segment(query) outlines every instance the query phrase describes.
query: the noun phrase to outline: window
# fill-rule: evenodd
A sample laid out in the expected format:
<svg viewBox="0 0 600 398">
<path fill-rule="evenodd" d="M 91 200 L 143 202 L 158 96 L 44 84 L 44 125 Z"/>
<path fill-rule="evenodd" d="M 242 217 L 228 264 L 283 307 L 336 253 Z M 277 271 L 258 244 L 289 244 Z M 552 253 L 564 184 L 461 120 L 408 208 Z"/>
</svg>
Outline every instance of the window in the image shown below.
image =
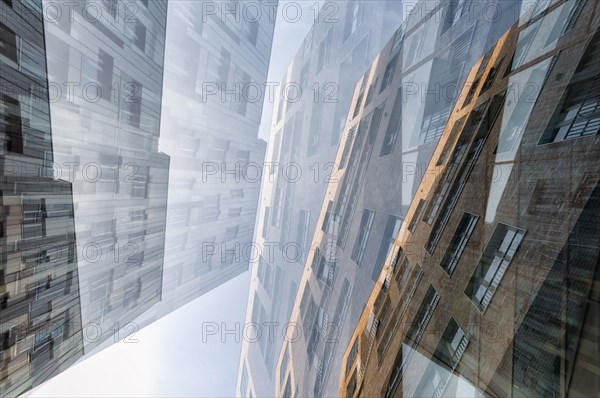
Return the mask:
<svg viewBox="0 0 600 398">
<path fill-rule="evenodd" d="M 259 17 L 255 15 L 251 16 L 245 16 L 242 20 L 242 33 L 253 46 L 256 46 L 258 36 L 259 26 L 258 21 Z"/>
<path fill-rule="evenodd" d="M 421 129 L 420 137 L 420 141 L 424 143 L 436 141 L 440 138 L 444 130 L 451 111 L 451 107 L 443 106 L 442 109 L 436 110 L 429 114 L 424 116 Z M 438 107 L 444 102 L 436 99 Z"/>
<path fill-rule="evenodd" d="M 399 55 L 397 53 L 389 62 L 386 67 L 383 77 L 381 86 L 379 92 L 380 93 L 388 87 L 391 82 L 392 82 L 395 71 L 396 65 L 398 63 L 398 59 Z"/>
<path fill-rule="evenodd" d="M 6 150 L 12 152 L 19 153 L 23 153 L 23 134 L 21 112 L 21 107 L 19 101 L 5 94 L 0 94 L 0 116 L 1 114 L 0 122 L 6 135 Z"/>
<path fill-rule="evenodd" d="M 309 210 L 303 209 L 299 211 L 298 218 L 298 222 L 296 236 L 296 241 L 299 252 L 297 256 L 297 261 L 303 261 L 305 260 L 308 247 L 309 219 Z"/>
<path fill-rule="evenodd" d="M 349 382 L 348 383 L 346 390 L 346 398 L 350 398 L 354 397 L 355 391 L 356 393 L 357 381 L 357 370 L 355 369 Z"/>
<path fill-rule="evenodd" d="M 298 285 L 294 281 L 290 281 L 290 287 L 288 299 L 288 304 L 287 311 L 284 317 L 289 318 L 289 317 L 291 313 L 296 299 L 296 295 L 298 290 Z"/>
<path fill-rule="evenodd" d="M 217 221 L 220 211 L 220 195 L 208 195 L 204 200 L 202 206 L 202 213 L 201 222 Z"/>
<path fill-rule="evenodd" d="M 210 149 L 208 154 L 208 158 L 212 161 L 225 161 L 228 152 L 230 147 L 230 141 L 225 139 L 213 138 Z"/>
<path fill-rule="evenodd" d="M 228 227 L 226 230 L 224 239 L 225 241 L 229 241 L 235 239 L 237 236 L 239 228 L 239 226 L 234 226 L 232 227 Z"/>
<path fill-rule="evenodd" d="M 229 103 L 230 109 L 232 109 L 242 116 L 245 116 L 247 110 L 248 102 L 247 98 L 245 98 L 244 91 L 247 86 L 251 83 L 251 79 L 250 75 L 241 69 L 236 67 L 234 75 L 234 86 L 237 93 L 233 98 L 229 98 Z"/>
<path fill-rule="evenodd" d="M 405 344 L 410 345 L 414 348 L 419 342 L 436 307 L 439 300 L 439 293 L 430 285 L 423 299 L 406 334 Z"/>
<path fill-rule="evenodd" d="M 358 233 L 351 257 L 356 264 L 360 266 L 361 262 L 363 258 L 372 225 L 374 219 L 375 211 L 368 209 L 364 209 Z"/>
<path fill-rule="evenodd" d="M 140 166 L 136 172 L 135 176 L 131 180 L 131 194 L 132 198 L 147 198 L 149 179 L 150 181 L 149 172 L 149 167 Z"/>
<path fill-rule="evenodd" d="M 425 215 L 428 223 L 434 222 L 427 242 L 426 249 L 429 253 L 433 253 L 467 181 L 477 161 L 485 143 L 488 134 L 504 102 L 504 93 L 494 96 L 491 102 L 491 106 L 487 107 L 487 102 L 473 111 L 459 138 L 451 159 L 444 171 L 443 183 L 438 186 Z M 475 129 L 475 136 L 469 147 L 469 142 Z"/>
<path fill-rule="evenodd" d="M 453 375 L 453 371 L 457 366 L 465 351 L 469 341 L 465 333 L 459 326 L 455 320 L 451 318 L 443 333 L 442 337 L 428 365 L 413 396 L 420 396 L 441 397 Z"/>
<path fill-rule="evenodd" d="M 441 262 L 440 265 L 449 276 L 452 274 L 478 221 L 479 216 L 468 213 L 464 213 L 451 241 Z"/>
<path fill-rule="evenodd" d="M 328 203 L 326 212 L 321 229 L 323 232 L 330 233 L 330 224 L 332 220 L 332 216 L 335 217 L 333 211 L 333 201 L 330 200 Z"/>
<path fill-rule="evenodd" d="M 98 64 L 97 79 L 101 89 L 101 97 L 109 102 L 111 100 L 113 77 L 113 57 L 101 49 L 99 51 Z"/>
<path fill-rule="evenodd" d="M 330 29 L 327 33 L 325 37 L 321 42 L 319 46 L 319 50 L 317 66 L 317 73 L 320 73 L 323 68 L 328 62 L 331 50 L 331 42 L 332 34 Z"/>
<path fill-rule="evenodd" d="M 487 308 L 505 273 L 522 241 L 526 231 L 499 223 L 495 229 L 493 235 L 488 243 L 465 291 L 465 293 L 471 300 L 474 305 L 482 312 Z"/>
<path fill-rule="evenodd" d="M 314 25 L 309 31 L 307 35 L 304 40 L 303 47 L 303 59 L 307 59 L 310 54 L 310 52 L 312 48 L 312 42 L 314 30 Z"/>
<path fill-rule="evenodd" d="M 391 113 L 382 147 L 381 146 L 380 156 L 384 156 L 392 153 L 396 142 L 400 132 L 402 116 L 402 87 L 398 87 L 397 91 L 394 104 Z"/>
<path fill-rule="evenodd" d="M 316 266 L 314 259 L 318 260 L 318 267 L 316 272 L 316 276 L 317 280 L 323 282 L 328 286 L 332 286 L 335 274 L 336 262 L 332 259 L 327 259 L 325 256 L 321 255 L 314 258 L 313 261 L 313 266 Z"/>
<path fill-rule="evenodd" d="M 142 285 L 141 278 L 138 278 L 135 282 L 133 281 L 129 282 L 124 286 L 123 291 L 122 308 L 131 308 L 136 305 L 137 301 L 140 296 Z"/>
<path fill-rule="evenodd" d="M 403 41 L 403 29 L 401 28 L 396 31 L 394 35 L 394 39 L 391 50 L 390 49 L 390 54 L 395 54 L 400 48 Z"/>
<path fill-rule="evenodd" d="M 358 338 L 355 338 L 354 342 L 347 358 L 346 367 L 346 374 L 348 373 L 355 361 L 358 353 Z"/>
<path fill-rule="evenodd" d="M 146 43 L 146 28 L 144 24 L 140 22 L 137 18 L 133 18 L 135 20 L 125 24 L 125 35 L 132 41 L 135 46 L 143 52 L 145 51 Z"/>
<path fill-rule="evenodd" d="M 359 115 L 361 108 L 364 92 L 361 92 L 357 98 L 354 108 L 352 116 L 353 119 L 357 117 Z"/>
<path fill-rule="evenodd" d="M 238 150 L 236 156 L 236 163 L 240 163 L 242 166 L 247 164 L 249 162 L 250 158 L 250 151 L 248 150 Z"/>
<path fill-rule="evenodd" d="M 600 132 L 600 79 L 597 74 L 600 67 L 600 29 L 594 36 L 583 56 L 555 113 L 540 140 L 540 144 L 563 141 L 596 135 Z"/>
<path fill-rule="evenodd" d="M 137 80 L 124 76 L 123 99 L 122 116 L 125 121 L 130 125 L 139 129 L 141 125 L 142 94 L 144 88 Z"/>
<path fill-rule="evenodd" d="M 376 281 L 380 273 L 386 259 L 389 253 L 393 246 L 394 241 L 399 231 L 400 227 L 402 223 L 402 219 L 391 214 L 388 218 L 382 239 L 375 265 L 371 278 L 372 281 Z"/>
<path fill-rule="evenodd" d="M 362 1 L 358 0 L 354 0 L 353 2 L 348 3 L 348 6 L 346 10 L 346 15 L 344 31 L 344 41 L 357 30 L 356 29 L 360 21 L 362 9 Z"/>
<path fill-rule="evenodd" d="M 395 360 L 387 387 L 385 397 L 389 398 L 393 397 L 400 383 L 404 371 L 407 367 L 417 345 L 428 323 L 439 300 L 439 295 L 431 285 L 430 285 L 424 298 L 408 330 L 404 343 L 398 353 Z"/>
<path fill-rule="evenodd" d="M 421 218 L 425 203 L 425 200 L 421 199 L 420 199 L 416 209 L 410 222 L 408 226 L 408 230 L 412 233 L 413 233 L 415 229 L 417 224 Z"/>
<path fill-rule="evenodd" d="M 17 52 L 17 37 L 14 31 L 10 30 L 5 24 L 0 23 L 0 55 L 4 56 L 16 64 L 18 63 Z"/>
<path fill-rule="evenodd" d="M 24 239 L 34 238 L 38 238 L 42 237 L 44 229 L 45 207 L 45 199 L 40 199 L 29 197 L 23 197 L 22 202 L 22 212 L 23 220 L 22 225 L 23 231 L 22 231 Z"/>
<path fill-rule="evenodd" d="M 306 151 L 306 156 L 309 157 L 315 155 L 318 151 L 320 136 L 321 119 L 322 111 L 322 105 L 318 103 L 314 103 L 312 108 L 311 117 L 310 128 Z"/>
<path fill-rule="evenodd" d="M 347 137 L 345 142 L 344 147 L 338 168 L 338 170 L 341 170 L 345 168 L 348 161 L 348 157 L 350 153 L 350 149 L 352 148 L 352 144 L 354 141 L 354 137 L 356 133 L 357 127 L 357 125 L 353 125 L 355 126 L 351 127 L 347 134 Z"/>
<path fill-rule="evenodd" d="M 236 218 L 241 216 L 242 208 L 243 207 L 237 207 L 235 208 L 230 208 L 228 211 L 228 217 L 231 218 Z"/>
<path fill-rule="evenodd" d="M 405 41 L 407 50 L 405 51 L 404 68 L 407 69 L 420 58 L 424 43 L 425 35 L 427 27 L 425 23 L 422 27 Z"/>
<path fill-rule="evenodd" d="M 471 5 L 472 0 L 451 0 L 448 5 L 448 7 L 444 18 L 444 22 L 442 30 L 442 34 L 445 32 L 461 19 L 461 17 L 469 13 Z"/>
<path fill-rule="evenodd" d="M 309 78 L 310 62 L 307 62 L 302 68 L 300 74 L 299 81 L 299 85 L 302 91 L 306 91 L 308 88 L 309 81 L 308 80 Z"/>
<path fill-rule="evenodd" d="M 268 207 L 265 207 L 263 222 L 262 231 L 262 237 L 265 239 L 269 238 L 268 237 L 269 219 L 270 207 L 266 206 Z"/>
<path fill-rule="evenodd" d="M 284 356 L 283 356 L 280 368 L 280 373 L 279 378 L 280 382 L 283 380 L 287 370 L 289 359 L 289 349 L 287 345 L 286 345 L 284 349 Z"/>
</svg>

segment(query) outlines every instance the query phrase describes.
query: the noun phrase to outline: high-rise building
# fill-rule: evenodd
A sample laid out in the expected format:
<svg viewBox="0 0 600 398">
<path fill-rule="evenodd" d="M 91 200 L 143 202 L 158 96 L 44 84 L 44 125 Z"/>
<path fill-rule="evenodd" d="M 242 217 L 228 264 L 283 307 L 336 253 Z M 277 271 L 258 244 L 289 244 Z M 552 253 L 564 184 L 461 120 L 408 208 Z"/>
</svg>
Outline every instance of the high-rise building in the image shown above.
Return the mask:
<svg viewBox="0 0 600 398">
<path fill-rule="evenodd" d="M 52 122 L 55 154 L 55 172 L 73 183 L 82 318 L 85 334 L 84 346 L 87 354 L 104 341 L 114 342 L 123 327 L 127 333 L 137 328 L 130 323 L 161 299 L 169 158 L 158 150 L 160 125 L 167 0 L 141 1 L 114 1 L 92 2 L 49 2 L 44 5 Z"/>
<path fill-rule="evenodd" d="M 323 199 L 334 164 L 335 156 L 356 83 L 402 21 L 402 3 L 393 1 L 326 2 L 279 85 L 263 172 L 262 187 L 255 230 L 251 277 L 245 325 L 251 328 L 253 322 L 259 325 L 261 336 L 256 342 L 251 338 L 243 339 L 236 390 L 240 396 L 273 396 L 275 387 L 275 363 L 283 341 L 282 331 L 289 317 L 317 221 Z"/>
<path fill-rule="evenodd" d="M 79 298 L 79 286 L 71 183 L 53 178 L 53 149 L 45 55 L 44 30 L 41 1 L 24 1 L 15 0 L 0 2 L 0 123 L 0 396 L 17 396 L 57 374 L 77 361 L 83 355 L 83 339 Z"/>
<path fill-rule="evenodd" d="M 347 346 L 341 368 L 339 396 L 501 396 L 593 396 L 600 389 L 598 315 L 600 243 L 600 12 L 594 0 L 542 2 L 523 13 L 521 20 L 472 69 L 429 165 L 429 173 L 418 188 L 404 224 Z"/>
<path fill-rule="evenodd" d="M 389 41 L 379 56 L 357 84 L 331 175 L 336 177 L 328 185 L 289 322 L 296 327 L 288 328 L 277 366 L 276 394 L 283 396 L 337 396 L 342 355 L 387 256 L 439 138 L 451 113 L 453 105 L 472 65 L 495 44 L 498 39 L 519 17 L 521 1 L 495 1 L 485 2 L 463 1 L 421 1 L 408 11 L 406 20 Z M 496 10 L 495 18 L 489 18 L 490 7 Z"/>
<path fill-rule="evenodd" d="M 205 1 L 176 1 L 169 4 L 167 45 L 160 149 L 170 156 L 169 193 L 163 296 L 160 305 L 140 318 L 141 324 L 151 322 L 246 271 L 248 267 L 260 187 L 260 176 L 266 143 L 258 137 L 264 95 L 268 95 L 266 83 L 276 15 L 277 2 Z"/>
</svg>

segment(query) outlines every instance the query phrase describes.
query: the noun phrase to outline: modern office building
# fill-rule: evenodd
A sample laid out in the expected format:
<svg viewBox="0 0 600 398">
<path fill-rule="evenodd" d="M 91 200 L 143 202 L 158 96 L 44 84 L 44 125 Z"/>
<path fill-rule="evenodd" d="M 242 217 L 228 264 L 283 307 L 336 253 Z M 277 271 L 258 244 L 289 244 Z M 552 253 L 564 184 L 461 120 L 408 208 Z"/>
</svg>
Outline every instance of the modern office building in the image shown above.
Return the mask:
<svg viewBox="0 0 600 398">
<path fill-rule="evenodd" d="M 243 339 L 236 390 L 239 396 L 273 396 L 275 387 L 275 363 L 283 341 L 282 330 L 289 317 L 310 245 L 327 185 L 332 172 L 338 145 L 353 95 L 355 83 L 369 66 L 402 21 L 403 4 L 393 1 L 351 1 L 347 2 L 326 2 L 318 13 L 320 17 L 311 28 L 276 90 L 277 95 L 262 180 L 262 191 L 258 209 L 252 258 L 252 269 L 245 324 L 260 323 L 262 339 Z M 267 322 L 273 327 L 264 327 Z"/>
<path fill-rule="evenodd" d="M 258 138 L 263 96 L 267 94 L 266 82 L 276 15 L 277 2 L 205 1 L 174 1 L 169 4 L 167 43 L 160 149 L 170 156 L 169 192 L 162 302 L 138 321 L 142 324 L 151 322 L 248 270 L 265 147 L 265 142 Z"/>
<path fill-rule="evenodd" d="M 137 327 L 129 323 L 161 300 L 169 157 L 158 151 L 160 125 L 167 0 L 146 1 L 50 2 L 44 6 L 52 123 L 55 155 L 54 172 L 73 183 L 82 319 L 86 333 L 85 350 L 87 354 L 104 341 L 113 342 L 126 336 L 117 335 L 122 328 L 131 333 Z"/>
<path fill-rule="evenodd" d="M 527 11 L 520 20 L 472 70 L 429 165 L 430 174 L 419 187 L 396 241 L 360 318 L 342 360 L 339 395 L 348 397 L 457 396 L 595 396 L 600 388 L 599 351 L 600 175 L 600 11 L 595 1 L 545 1 L 542 7 Z"/>
<path fill-rule="evenodd" d="M 83 339 L 79 298 L 77 258 L 73 212 L 72 188 L 70 183 L 54 178 L 52 165 L 53 155 L 41 1 L 15 1 L 0 1 L 0 132 L 0 396 L 17 396 L 52 377 L 77 361 L 83 353 Z"/>
<path fill-rule="evenodd" d="M 275 393 L 279 396 L 334 396 L 338 395 L 341 359 L 410 204 L 425 171 L 437 142 L 451 113 L 455 101 L 472 65 L 491 48 L 519 17 L 521 1 L 462 2 L 448 1 L 434 2 L 422 1 L 408 12 L 406 20 L 389 41 L 379 56 L 357 84 L 331 175 L 335 177 L 328 185 L 289 321 L 294 327 L 288 330 L 277 364 Z M 492 6 L 497 10 L 496 19 L 490 18 L 485 10 Z"/>
</svg>

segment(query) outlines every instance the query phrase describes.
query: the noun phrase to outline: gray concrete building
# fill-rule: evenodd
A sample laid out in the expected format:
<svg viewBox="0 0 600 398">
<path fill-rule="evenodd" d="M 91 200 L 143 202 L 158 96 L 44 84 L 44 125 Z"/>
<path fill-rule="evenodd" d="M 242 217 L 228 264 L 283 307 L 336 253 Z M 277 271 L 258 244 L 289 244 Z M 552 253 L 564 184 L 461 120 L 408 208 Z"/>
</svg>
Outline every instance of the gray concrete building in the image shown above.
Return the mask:
<svg viewBox="0 0 600 398">
<path fill-rule="evenodd" d="M 325 2 L 318 14 L 318 19 L 311 28 L 279 84 L 262 179 L 262 189 L 256 220 L 250 287 L 244 327 L 257 323 L 262 337 L 257 340 L 243 339 L 236 390 L 240 396 L 273 396 L 275 389 L 275 371 L 276 359 L 282 345 L 284 324 L 288 321 L 302 273 L 302 268 L 310 249 L 310 240 L 315 229 L 328 180 L 333 178 L 335 157 L 356 82 L 364 72 L 402 21 L 403 4 L 391 1 Z"/>
</svg>

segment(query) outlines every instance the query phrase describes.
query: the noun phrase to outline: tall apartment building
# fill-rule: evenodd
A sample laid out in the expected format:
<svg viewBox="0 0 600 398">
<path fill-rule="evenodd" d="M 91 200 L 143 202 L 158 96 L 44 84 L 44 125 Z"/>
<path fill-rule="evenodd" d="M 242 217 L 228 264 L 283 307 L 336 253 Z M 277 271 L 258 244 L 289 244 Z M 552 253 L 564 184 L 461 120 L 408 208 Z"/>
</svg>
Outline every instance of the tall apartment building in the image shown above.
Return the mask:
<svg viewBox="0 0 600 398">
<path fill-rule="evenodd" d="M 247 338 L 243 341 L 237 380 L 236 393 L 242 396 L 270 396 L 274 394 L 276 357 L 281 348 L 283 340 L 282 330 L 289 317 L 310 245 L 311 236 L 316 227 L 319 213 L 356 83 L 402 21 L 402 3 L 390 1 L 351 1 L 347 2 L 326 2 L 318 13 L 318 21 L 312 26 L 279 85 L 262 180 L 262 189 L 255 230 L 252 270 L 245 325 L 260 324 L 262 337 L 256 341 Z M 273 327 L 265 327 L 265 323 L 273 323 Z"/>
<path fill-rule="evenodd" d="M 129 333 L 136 329 L 130 322 L 161 300 L 169 157 L 158 151 L 160 124 L 167 1 L 114 1 L 98 2 L 49 2 L 44 5 L 52 119 L 55 155 L 55 172 L 73 183 L 82 318 L 86 334 L 85 347 L 86 354 L 103 342 L 124 337 L 114 335 L 124 326 Z"/>
<path fill-rule="evenodd" d="M 248 267 L 260 187 L 260 169 L 264 158 L 265 144 L 258 136 L 267 75 L 276 16 L 276 2 L 204 1 L 176 1 L 169 4 L 167 47 L 160 149 L 170 156 L 169 193 L 163 296 L 161 304 L 138 321 L 142 324 L 151 322 L 246 271 Z"/>
<path fill-rule="evenodd" d="M 367 73 L 358 81 L 332 172 L 335 177 L 328 185 L 289 322 L 296 326 L 289 329 L 277 365 L 275 394 L 283 396 L 337 396 L 339 387 L 339 366 L 343 353 L 391 247 L 438 140 L 451 113 L 458 89 L 464 82 L 471 67 L 519 17 L 521 1 L 461 2 L 448 1 L 436 2 L 423 1 L 415 5 Z M 491 7 L 497 10 L 496 19 L 490 19 L 485 11 Z"/>
<path fill-rule="evenodd" d="M 530 9 L 493 49 L 474 66 L 430 163 L 428 177 L 420 184 L 404 223 L 341 360 L 340 396 L 437 396 L 594 396 L 600 387 L 599 341 L 600 177 L 600 10 L 595 0 L 542 2 L 537 9 Z"/>
<path fill-rule="evenodd" d="M 54 178 L 52 164 L 53 156 L 44 37 L 41 1 L 0 1 L 0 127 L 0 396 L 17 396 L 55 375 L 74 363 L 83 354 L 83 339 L 79 298 L 77 258 L 73 214 L 72 188 L 70 183 Z"/>
</svg>

